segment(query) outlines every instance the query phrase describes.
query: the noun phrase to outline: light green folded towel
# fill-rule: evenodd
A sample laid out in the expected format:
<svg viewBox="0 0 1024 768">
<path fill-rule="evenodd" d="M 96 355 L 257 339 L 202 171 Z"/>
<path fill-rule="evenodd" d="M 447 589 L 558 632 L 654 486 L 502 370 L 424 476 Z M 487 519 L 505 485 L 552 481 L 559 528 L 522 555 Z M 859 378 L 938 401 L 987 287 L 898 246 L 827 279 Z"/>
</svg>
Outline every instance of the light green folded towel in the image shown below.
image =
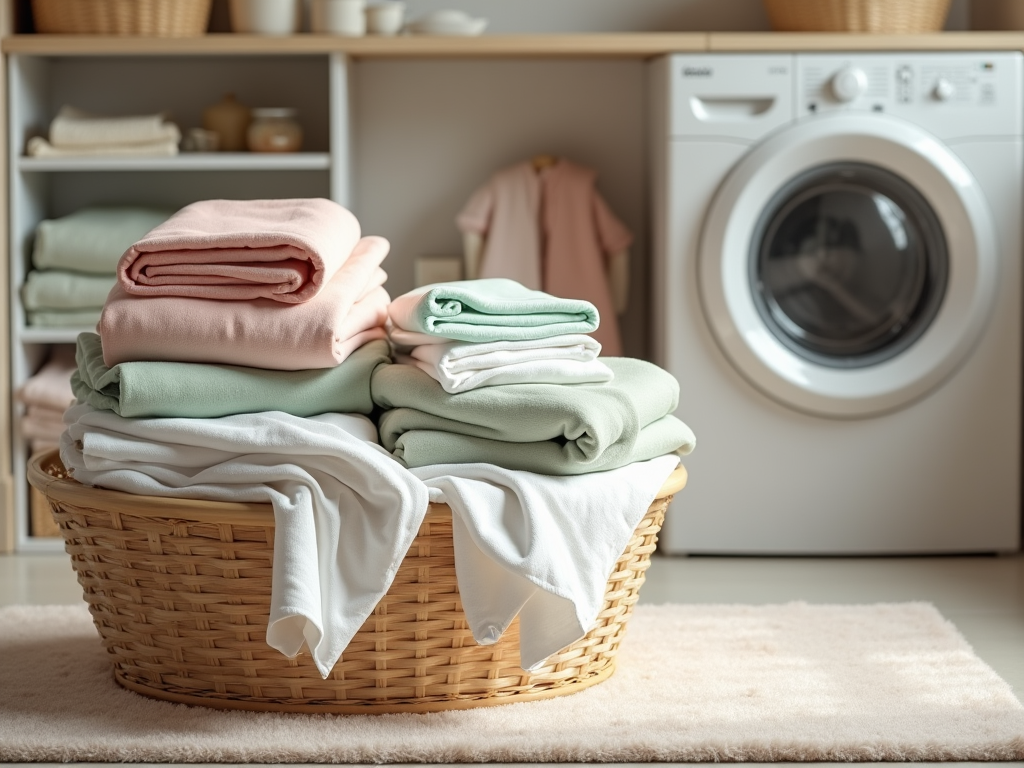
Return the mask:
<svg viewBox="0 0 1024 768">
<path fill-rule="evenodd" d="M 86 309 L 97 311 L 104 306 L 107 296 L 117 280 L 116 274 L 99 275 L 87 274 L 58 270 L 34 270 L 29 273 L 22 288 L 23 305 L 29 310 L 41 310 L 54 309 L 64 311 Z"/>
<path fill-rule="evenodd" d="M 390 361 L 388 343 L 383 340 L 372 341 L 353 352 L 344 362 L 333 368 L 311 370 L 285 371 L 212 364 L 165 362 L 126 362 L 109 368 L 103 363 L 101 340 L 95 333 L 81 333 L 78 338 L 76 357 L 78 369 L 72 376 L 72 389 L 78 401 L 99 409 L 110 410 L 123 417 L 166 417 L 213 418 L 235 414 L 280 411 L 302 417 L 332 412 L 369 414 L 373 408 L 370 392 L 371 374 L 376 367 Z"/>
<path fill-rule="evenodd" d="M 100 319 L 102 309 L 64 310 L 31 310 L 27 312 L 27 323 L 29 327 L 48 328 L 95 328 Z"/>
<path fill-rule="evenodd" d="M 64 269 L 97 274 L 115 274 L 118 260 L 128 248 L 155 227 L 168 219 L 174 211 L 130 206 L 118 207 L 96 207 L 84 208 L 64 217 L 40 222 L 36 229 L 32 260 L 35 269 Z"/>
<path fill-rule="evenodd" d="M 599 315 L 593 304 L 582 300 L 558 298 L 542 292 L 528 289 L 514 281 L 506 279 L 485 279 L 440 284 L 417 289 L 393 300 L 389 308 L 389 315 L 394 326 L 391 337 L 400 346 L 414 346 L 431 340 L 414 338 L 419 334 L 463 341 L 484 342 L 537 339 L 566 334 L 594 332 L 599 324 Z"/>
<path fill-rule="evenodd" d="M 688 453 L 696 443 L 692 431 L 671 414 L 678 404 L 678 383 L 671 375 L 650 363 L 626 358 L 602 358 L 615 374 L 613 381 L 594 384 L 521 384 L 493 386 L 456 394 L 447 394 L 439 383 L 413 365 L 383 365 L 373 374 L 372 389 L 374 402 L 386 409 L 378 422 L 382 445 L 411 468 L 433 464 L 482 462 L 549 475 L 572 475 L 608 470 L 675 451 Z"/>
</svg>

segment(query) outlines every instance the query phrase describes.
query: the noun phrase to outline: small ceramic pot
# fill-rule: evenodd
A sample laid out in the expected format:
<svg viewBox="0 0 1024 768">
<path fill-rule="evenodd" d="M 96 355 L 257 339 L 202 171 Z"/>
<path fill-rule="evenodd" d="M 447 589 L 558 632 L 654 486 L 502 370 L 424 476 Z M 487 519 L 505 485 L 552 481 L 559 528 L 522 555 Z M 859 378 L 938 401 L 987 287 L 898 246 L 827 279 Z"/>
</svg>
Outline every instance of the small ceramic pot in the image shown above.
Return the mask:
<svg viewBox="0 0 1024 768">
<path fill-rule="evenodd" d="M 365 10 L 367 33 L 386 36 L 395 36 L 402 30 L 406 8 L 405 3 L 398 0 L 384 0 L 367 6 Z"/>
<path fill-rule="evenodd" d="M 248 129 L 247 136 L 247 145 L 252 152 L 298 152 L 302 147 L 302 130 L 296 119 L 296 110 L 288 108 L 253 108 L 253 120 Z"/>
<path fill-rule="evenodd" d="M 301 8 L 299 0 L 230 0 L 230 12 L 232 31 L 239 33 L 274 35 L 287 35 L 296 33 L 299 29 Z"/>
<path fill-rule="evenodd" d="M 246 147 L 246 134 L 251 118 L 251 113 L 250 109 L 237 101 L 232 93 L 225 95 L 222 101 L 205 109 L 203 115 L 203 128 L 214 133 L 218 136 L 218 150 L 232 152 L 243 151 Z"/>
<path fill-rule="evenodd" d="M 360 36 L 366 34 L 365 0 L 312 0 L 310 8 L 311 31 L 320 34 L 332 34 L 348 36 Z"/>
</svg>

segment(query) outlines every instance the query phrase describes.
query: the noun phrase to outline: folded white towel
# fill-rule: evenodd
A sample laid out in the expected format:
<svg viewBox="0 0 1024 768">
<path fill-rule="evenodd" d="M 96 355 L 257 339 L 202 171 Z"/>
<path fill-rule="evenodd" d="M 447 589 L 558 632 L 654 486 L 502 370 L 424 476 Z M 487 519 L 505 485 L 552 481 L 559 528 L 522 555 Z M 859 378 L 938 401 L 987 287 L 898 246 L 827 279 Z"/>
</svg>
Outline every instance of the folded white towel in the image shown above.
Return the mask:
<svg viewBox="0 0 1024 768">
<path fill-rule="evenodd" d="M 406 355 L 398 355 L 397 362 L 415 365 L 440 383 L 447 393 L 458 393 L 486 386 L 526 383 L 593 383 L 609 381 L 615 377 L 613 371 L 597 359 L 602 347 L 596 340 L 582 333 L 532 340 L 477 343 L 459 342 L 416 346 Z"/>
<path fill-rule="evenodd" d="M 330 414 L 305 419 L 278 412 L 238 415 L 215 419 L 127 419 L 80 404 L 66 411 L 68 430 L 61 438 L 61 459 L 79 482 L 143 495 L 272 503 L 276 525 L 268 644 L 293 658 L 306 643 L 322 676 L 326 677 L 354 634 L 386 592 L 421 523 L 427 507 L 427 488 L 377 445 L 374 425 L 363 416 Z"/>
<path fill-rule="evenodd" d="M 567 477 L 553 477 L 504 469 L 488 464 L 434 465 L 411 470 L 430 487 L 430 501 L 448 503 L 453 511 L 454 548 L 460 596 L 468 622 L 478 643 L 494 644 L 518 613 L 520 617 L 520 665 L 528 671 L 542 667 L 547 657 L 584 636 L 596 620 L 603 604 L 608 576 L 664 482 L 678 464 L 677 456 L 665 456 L 607 472 Z"/>
<path fill-rule="evenodd" d="M 145 144 L 172 143 L 176 146 L 182 137 L 176 125 L 167 121 L 162 114 L 122 116 L 97 116 L 70 106 L 63 106 L 51 123 L 49 131 L 49 141 L 55 147 L 64 148 L 109 146 L 116 147 Z"/>
<path fill-rule="evenodd" d="M 74 147 L 68 148 L 54 146 L 42 137 L 34 137 L 28 140 L 27 150 L 28 156 L 37 157 L 71 158 L 76 157 L 143 157 L 174 156 L 178 154 L 178 145 L 176 141 L 165 141 L 113 146 L 102 145 Z"/>
</svg>

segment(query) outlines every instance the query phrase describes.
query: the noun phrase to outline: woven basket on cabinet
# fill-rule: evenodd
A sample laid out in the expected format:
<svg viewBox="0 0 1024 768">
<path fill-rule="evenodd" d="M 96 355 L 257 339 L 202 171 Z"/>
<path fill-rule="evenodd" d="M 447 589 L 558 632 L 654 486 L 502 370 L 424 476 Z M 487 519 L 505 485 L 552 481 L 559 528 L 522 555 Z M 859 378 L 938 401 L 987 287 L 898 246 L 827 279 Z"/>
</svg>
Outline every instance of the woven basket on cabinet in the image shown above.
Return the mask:
<svg viewBox="0 0 1024 768">
<path fill-rule="evenodd" d="M 36 31 L 40 33 L 126 35 L 169 37 L 183 37 L 203 35 L 207 29 L 213 0 L 32 0 L 32 11 Z"/>
<path fill-rule="evenodd" d="M 826 32 L 916 33 L 940 31 L 943 27 L 951 0 L 763 0 L 772 28 L 777 31 Z"/>
<path fill-rule="evenodd" d="M 231 503 L 146 497 L 87 487 L 65 477 L 56 451 L 35 457 L 27 468 L 30 482 L 47 496 L 96 626 L 113 661 L 117 683 L 154 698 L 219 708 L 316 713 L 377 713 L 442 711 L 548 698 L 578 691 L 609 678 L 671 496 L 686 484 L 686 471 L 680 466 L 663 486 L 610 575 L 599 619 L 585 637 L 549 658 L 543 669 L 530 673 L 519 668 L 518 618 L 494 646 L 476 645 L 461 608 L 455 575 L 451 509 L 446 505 L 432 504 L 388 592 L 347 647 L 328 679 L 322 680 L 308 653 L 290 660 L 265 643 L 269 615 L 274 534 L 273 511 L 269 504 Z"/>
</svg>

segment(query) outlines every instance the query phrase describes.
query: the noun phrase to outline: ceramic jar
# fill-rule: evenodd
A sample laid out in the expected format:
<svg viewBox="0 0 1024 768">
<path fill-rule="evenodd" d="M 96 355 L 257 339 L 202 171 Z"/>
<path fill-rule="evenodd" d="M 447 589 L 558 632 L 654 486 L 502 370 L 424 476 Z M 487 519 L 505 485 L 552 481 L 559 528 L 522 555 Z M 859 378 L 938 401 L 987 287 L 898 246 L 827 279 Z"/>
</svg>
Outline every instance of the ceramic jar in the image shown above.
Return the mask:
<svg viewBox="0 0 1024 768">
<path fill-rule="evenodd" d="M 237 152 L 246 149 L 246 137 L 251 119 L 251 110 L 237 101 L 232 93 L 227 93 L 222 101 L 205 109 L 203 115 L 203 128 L 218 135 L 217 145 L 221 151 Z"/>
<path fill-rule="evenodd" d="M 320 34 L 332 34 L 348 36 L 361 36 L 365 34 L 367 29 L 365 12 L 366 4 L 365 0 L 311 0 L 310 13 L 310 24 L 312 32 Z"/>
<path fill-rule="evenodd" d="M 385 36 L 397 35 L 403 29 L 404 16 L 406 8 L 405 3 L 400 0 L 382 0 L 366 7 L 365 12 L 367 33 Z"/>
<path fill-rule="evenodd" d="M 238 33 L 273 35 L 287 35 L 296 33 L 299 29 L 301 18 L 301 5 L 299 0 L 230 0 L 229 10 L 232 30 Z"/>
<path fill-rule="evenodd" d="M 248 148 L 254 152 L 298 152 L 302 147 L 302 130 L 296 119 L 296 110 L 287 108 L 260 108 L 253 110 L 253 120 L 248 129 L 247 138 Z"/>
</svg>

